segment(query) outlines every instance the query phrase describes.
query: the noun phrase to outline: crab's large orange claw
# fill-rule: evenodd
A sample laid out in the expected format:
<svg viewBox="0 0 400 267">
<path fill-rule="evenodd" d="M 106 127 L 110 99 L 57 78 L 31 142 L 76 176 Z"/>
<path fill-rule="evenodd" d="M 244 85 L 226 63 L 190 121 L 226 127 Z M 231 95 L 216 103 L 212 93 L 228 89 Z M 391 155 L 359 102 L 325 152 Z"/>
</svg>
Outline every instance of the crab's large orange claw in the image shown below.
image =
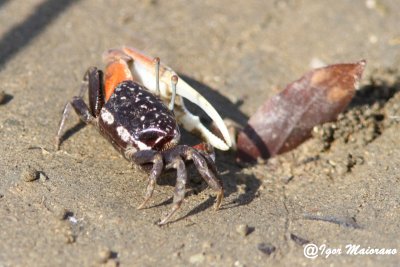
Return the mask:
<svg viewBox="0 0 400 267">
<path fill-rule="evenodd" d="M 178 120 L 186 130 L 200 135 L 203 139 L 211 144 L 215 147 L 221 150 L 228 150 L 232 144 L 228 130 L 224 122 L 218 113 L 210 103 L 201 95 L 183 80 L 179 78 L 176 92 L 179 97 L 176 98 L 174 111 Z M 154 59 L 147 56 L 134 48 L 124 47 L 121 49 L 114 49 L 106 52 L 103 57 L 107 63 L 125 61 L 129 66 L 134 78 L 135 78 L 152 92 L 157 94 L 156 87 L 156 76 L 154 63 Z M 205 111 L 210 118 L 214 121 L 224 140 L 222 140 L 206 128 L 200 121 L 199 117 L 192 114 L 186 108 L 181 97 L 183 97 L 197 105 Z M 159 90 L 161 99 L 168 103 L 172 94 L 172 91 L 170 82 L 173 75 L 177 75 L 173 70 L 166 66 L 161 64 L 159 71 L 160 83 Z"/>
<path fill-rule="evenodd" d="M 106 66 L 105 73 L 105 84 L 104 88 L 105 92 L 105 99 L 108 100 L 114 91 L 114 90 L 117 86 L 119 84 L 124 81 L 129 80 L 133 80 L 133 78 L 126 61 L 120 59 L 113 62 L 111 62 Z"/>
</svg>

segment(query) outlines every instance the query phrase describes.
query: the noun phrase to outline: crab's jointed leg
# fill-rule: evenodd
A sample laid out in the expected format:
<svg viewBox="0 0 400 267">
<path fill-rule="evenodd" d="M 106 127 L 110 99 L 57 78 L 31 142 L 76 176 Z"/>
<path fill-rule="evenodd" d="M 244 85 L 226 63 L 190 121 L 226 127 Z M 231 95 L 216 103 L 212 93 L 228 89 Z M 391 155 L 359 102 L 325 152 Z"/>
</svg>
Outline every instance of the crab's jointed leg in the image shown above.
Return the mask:
<svg viewBox="0 0 400 267">
<path fill-rule="evenodd" d="M 133 154 L 130 159 L 137 164 L 142 165 L 148 163 L 153 163 L 152 169 L 148 178 L 148 185 L 147 187 L 144 201 L 138 206 L 138 209 L 143 209 L 149 200 L 152 196 L 155 187 L 156 181 L 161 174 L 164 167 L 163 159 L 161 153 L 157 151 L 151 150 L 142 150 L 144 151 L 139 151 Z"/>
<path fill-rule="evenodd" d="M 176 169 L 177 171 L 177 177 L 174 194 L 173 202 L 173 206 L 171 210 L 171 211 L 157 224 L 162 225 L 168 222 L 168 221 L 176 212 L 180 207 L 184 199 L 187 180 L 187 173 L 184 161 L 179 157 L 177 157 L 172 164 L 172 167 Z"/>
<path fill-rule="evenodd" d="M 202 154 L 201 154 L 196 150 L 190 147 L 186 147 L 188 148 L 183 151 L 183 157 L 187 160 L 193 160 L 197 170 L 210 187 L 217 193 L 217 197 L 215 205 L 215 209 L 218 210 L 222 202 L 224 191 L 221 183 L 216 177 L 215 169 L 210 169 L 208 165 L 207 161 Z"/>
<path fill-rule="evenodd" d="M 184 162 L 192 160 L 200 174 L 207 183 L 217 194 L 215 206 L 216 211 L 220 207 L 223 197 L 223 188 L 221 182 L 216 177 L 217 173 L 215 168 L 208 165 L 212 164 L 211 159 L 206 157 L 206 154 L 201 153 L 194 148 L 184 145 L 180 145 L 166 151 L 162 152 L 167 165 L 166 168 L 175 168 L 177 171 L 177 179 L 174 193 L 173 206 L 171 210 L 165 218 L 160 221 L 159 225 L 165 224 L 180 207 L 184 199 L 187 177 L 186 168 Z"/>
<path fill-rule="evenodd" d="M 74 97 L 65 105 L 55 140 L 55 146 L 57 151 L 60 146 L 62 136 L 66 121 L 70 114 L 72 106 L 83 122 L 87 123 L 94 123 L 95 119 L 99 113 L 101 108 L 104 103 L 104 99 L 101 88 L 100 80 L 96 80 L 95 78 L 102 78 L 102 72 L 98 70 L 94 67 L 90 67 L 85 73 L 79 93 L 79 95 Z M 89 87 L 89 103 L 90 109 L 83 100 L 83 96 Z"/>
</svg>

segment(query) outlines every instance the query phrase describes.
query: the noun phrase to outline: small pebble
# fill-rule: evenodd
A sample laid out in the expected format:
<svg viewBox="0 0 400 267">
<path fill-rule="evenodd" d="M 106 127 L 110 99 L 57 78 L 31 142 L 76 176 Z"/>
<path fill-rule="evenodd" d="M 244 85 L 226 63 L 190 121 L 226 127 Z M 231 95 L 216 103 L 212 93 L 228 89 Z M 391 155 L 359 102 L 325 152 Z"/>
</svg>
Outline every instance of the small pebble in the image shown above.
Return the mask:
<svg viewBox="0 0 400 267">
<path fill-rule="evenodd" d="M 76 237 L 73 232 L 73 228 L 72 230 L 71 227 L 69 223 L 63 220 L 58 222 L 58 225 L 56 229 L 57 233 L 59 233 L 64 238 L 64 242 L 67 244 L 71 244 L 75 242 L 76 241 Z"/>
<path fill-rule="evenodd" d="M 31 182 L 37 180 L 39 178 L 38 171 L 33 167 L 28 165 L 28 166 L 24 168 L 24 169 L 21 173 L 21 179 L 22 179 L 26 182 Z"/>
<path fill-rule="evenodd" d="M 313 57 L 310 62 L 309 64 L 311 68 L 318 68 L 325 67 L 327 65 L 324 61 L 319 58 L 315 57 Z"/>
<path fill-rule="evenodd" d="M 61 220 L 65 220 L 68 216 L 68 215 L 70 212 L 68 210 L 61 206 L 56 206 L 54 209 L 54 213 L 57 219 Z"/>
<path fill-rule="evenodd" d="M 207 241 L 206 241 L 204 242 L 203 242 L 202 246 L 203 250 L 207 250 L 212 248 L 213 244 L 211 242 Z"/>
<path fill-rule="evenodd" d="M 288 184 L 294 177 L 293 175 L 285 175 L 287 176 L 283 176 L 281 179 L 284 184 Z"/>
<path fill-rule="evenodd" d="M 103 248 L 99 251 L 98 256 L 99 256 L 98 259 L 99 263 L 106 263 L 112 256 L 112 251 L 108 248 Z"/>
<path fill-rule="evenodd" d="M 266 164 L 268 162 L 266 160 L 260 157 L 257 157 L 257 164 L 262 165 Z"/>
<path fill-rule="evenodd" d="M 199 253 L 194 255 L 193 255 L 189 258 L 189 262 L 192 264 L 201 264 L 204 260 L 205 258 L 204 253 Z"/>
<path fill-rule="evenodd" d="M 158 2 L 157 0 L 148 0 L 144 1 L 145 5 L 148 6 L 155 6 L 159 3 Z"/>
<path fill-rule="evenodd" d="M 336 166 L 335 170 L 339 175 L 343 175 L 349 172 L 349 170 L 347 166 L 341 165 L 337 165 L 339 166 Z"/>
<path fill-rule="evenodd" d="M 244 267 L 246 266 L 239 261 L 235 261 L 234 263 L 234 267 Z"/>
<path fill-rule="evenodd" d="M 172 255 L 174 256 L 172 257 L 179 258 L 181 257 L 181 252 L 180 251 L 176 251 L 178 252 L 174 252 Z"/>
<path fill-rule="evenodd" d="M 67 217 L 70 223 L 74 224 L 78 223 L 78 219 L 71 214 L 67 214 L 70 216 Z"/>
<path fill-rule="evenodd" d="M 241 224 L 236 226 L 236 232 L 240 234 L 242 236 L 246 236 L 250 233 L 250 229 L 248 225 L 246 224 Z"/>
<path fill-rule="evenodd" d="M 308 244 L 311 242 L 303 238 L 291 233 L 290 236 L 291 240 L 292 240 L 297 244 L 301 246 L 306 245 L 304 244 Z"/>
<path fill-rule="evenodd" d="M 371 44 L 374 44 L 378 42 L 378 37 L 376 35 L 372 34 L 368 36 L 368 39 Z"/>
<path fill-rule="evenodd" d="M 261 251 L 263 253 L 269 256 L 270 256 L 274 251 L 275 253 L 276 247 L 268 243 L 260 243 L 257 245 L 257 249 Z"/>
<path fill-rule="evenodd" d="M 108 260 L 104 265 L 104 267 L 118 267 L 119 265 L 119 261 L 115 260 Z"/>
<path fill-rule="evenodd" d="M 240 194 L 245 194 L 246 192 L 246 185 L 244 184 L 241 184 L 237 185 L 237 192 Z"/>
<path fill-rule="evenodd" d="M 48 180 L 48 178 L 43 172 L 39 172 L 39 180 L 42 182 L 46 182 L 44 181 Z"/>
<path fill-rule="evenodd" d="M 369 9 L 375 9 L 377 5 L 376 1 L 374 0 L 366 0 L 365 3 L 366 7 Z"/>
<path fill-rule="evenodd" d="M 66 229 L 64 233 L 65 241 L 67 244 L 71 244 L 75 242 L 76 241 L 76 237 L 73 233 L 72 229 Z"/>
</svg>

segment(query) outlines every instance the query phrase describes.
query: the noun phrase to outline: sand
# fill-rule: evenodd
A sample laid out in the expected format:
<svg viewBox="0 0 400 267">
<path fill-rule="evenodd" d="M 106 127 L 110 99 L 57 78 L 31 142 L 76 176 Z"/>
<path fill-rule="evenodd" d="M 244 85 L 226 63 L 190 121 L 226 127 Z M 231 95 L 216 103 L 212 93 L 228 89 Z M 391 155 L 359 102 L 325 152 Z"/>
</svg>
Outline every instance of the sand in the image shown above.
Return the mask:
<svg viewBox="0 0 400 267">
<path fill-rule="evenodd" d="M 400 6 L 396 0 L 341 1 L 167 1 L 101 1 L 20 0 L 16 1 L 0 1 L 0 90 L 5 92 L 0 108 L 0 266 L 328 266 L 397 266 L 400 255 L 347 255 L 345 246 L 352 244 L 365 248 L 400 249 L 400 204 L 399 147 L 400 31 L 398 17 Z M 146 188 L 146 173 L 130 166 L 93 127 L 83 125 L 75 115 L 68 123 L 68 130 L 59 151 L 55 151 L 53 144 L 63 106 L 78 91 L 83 74 L 89 66 L 103 67 L 101 57 L 104 50 L 127 44 L 159 58 L 176 71 L 213 104 L 222 116 L 243 124 L 261 103 L 307 71 L 318 65 L 367 60 L 367 67 L 355 100 L 336 123 L 320 126 L 311 139 L 293 151 L 253 166 L 244 167 L 236 165 L 234 152 L 217 151 L 217 166 L 226 191 L 221 210 L 215 212 L 212 207 L 215 200 L 214 192 L 205 186 L 194 167 L 189 168 L 190 182 L 185 202 L 170 224 L 160 227 L 155 224 L 171 207 L 175 172 L 164 174 L 147 209 L 137 210 Z M 304 257 L 304 246 L 312 243 L 321 248 L 315 259 Z M 197 143 L 196 139 L 185 133 L 182 143 Z"/>
</svg>

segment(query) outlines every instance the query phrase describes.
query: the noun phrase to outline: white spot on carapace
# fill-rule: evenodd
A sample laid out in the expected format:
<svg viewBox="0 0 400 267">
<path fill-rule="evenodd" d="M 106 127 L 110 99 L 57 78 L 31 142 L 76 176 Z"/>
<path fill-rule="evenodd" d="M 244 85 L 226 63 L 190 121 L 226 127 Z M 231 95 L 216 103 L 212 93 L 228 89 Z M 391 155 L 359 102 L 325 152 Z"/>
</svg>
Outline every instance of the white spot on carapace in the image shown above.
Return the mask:
<svg viewBox="0 0 400 267">
<path fill-rule="evenodd" d="M 122 100 L 125 100 L 126 98 L 127 97 L 123 96 L 119 98 Z"/>
<path fill-rule="evenodd" d="M 160 115 L 159 114 L 155 114 L 155 118 L 158 118 Z"/>
<path fill-rule="evenodd" d="M 123 141 L 128 142 L 130 138 L 130 135 L 127 129 L 122 126 L 118 126 L 117 129 L 118 134 L 121 138 Z"/>
<path fill-rule="evenodd" d="M 141 116 L 140 120 L 143 121 L 145 120 L 145 116 Z"/>
<path fill-rule="evenodd" d="M 151 148 L 144 143 L 140 141 L 137 141 L 135 142 L 139 149 L 140 150 L 148 150 Z"/>
<path fill-rule="evenodd" d="M 106 109 L 102 109 L 101 113 L 101 117 L 103 121 L 110 125 L 110 124 L 114 123 L 114 116 Z"/>
</svg>

